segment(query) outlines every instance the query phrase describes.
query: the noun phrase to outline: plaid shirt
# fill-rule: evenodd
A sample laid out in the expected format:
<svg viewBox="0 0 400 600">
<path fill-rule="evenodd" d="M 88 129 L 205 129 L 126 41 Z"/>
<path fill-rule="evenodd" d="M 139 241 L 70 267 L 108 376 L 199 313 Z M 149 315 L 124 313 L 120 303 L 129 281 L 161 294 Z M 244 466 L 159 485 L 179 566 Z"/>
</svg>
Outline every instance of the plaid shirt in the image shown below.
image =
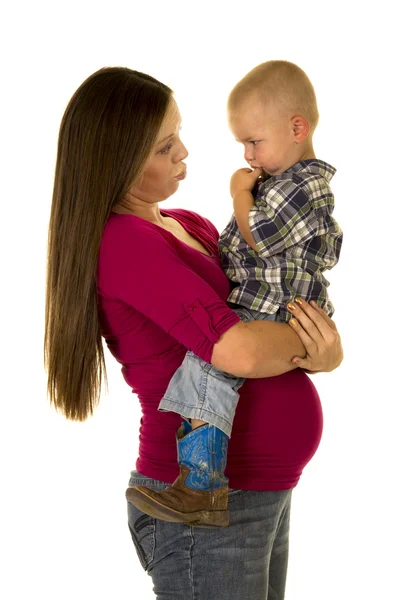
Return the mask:
<svg viewBox="0 0 400 600">
<path fill-rule="evenodd" d="M 285 305 L 296 296 L 315 301 L 331 316 L 335 310 L 327 294 L 328 282 L 321 272 L 333 267 L 338 261 L 341 249 L 343 233 L 333 216 L 334 200 L 329 183 L 336 171 L 334 167 L 320 160 L 308 159 L 297 163 L 281 174 L 269 177 L 253 189 L 254 204 L 249 213 L 249 226 L 258 250 L 254 251 L 241 236 L 234 215 L 220 237 L 219 246 L 222 266 L 229 279 L 237 284 L 228 297 L 228 301 L 257 311 L 273 314 L 280 308 L 282 320 L 289 320 L 291 316 Z"/>
</svg>

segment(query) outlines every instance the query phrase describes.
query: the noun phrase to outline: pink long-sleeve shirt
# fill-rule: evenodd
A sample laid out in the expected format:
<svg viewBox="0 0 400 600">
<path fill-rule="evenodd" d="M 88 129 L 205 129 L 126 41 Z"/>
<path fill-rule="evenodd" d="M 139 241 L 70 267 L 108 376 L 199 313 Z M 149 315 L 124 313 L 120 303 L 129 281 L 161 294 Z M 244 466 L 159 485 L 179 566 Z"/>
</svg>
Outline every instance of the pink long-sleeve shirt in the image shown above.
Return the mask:
<svg viewBox="0 0 400 600">
<path fill-rule="evenodd" d="M 140 400 L 142 412 L 139 434 L 139 456 L 136 463 L 136 470 L 149 477 L 170 483 L 179 475 L 175 435 L 181 421 L 179 414 L 160 412 L 157 408 L 171 378 L 189 349 L 209 363 L 213 347 L 223 333 L 239 321 L 238 316 L 225 304 L 232 287 L 221 268 L 218 252 L 218 231 L 208 220 L 188 210 L 169 209 L 161 211 L 163 215 L 176 219 L 188 233 L 202 243 L 211 256 L 206 255 L 184 243 L 167 230 L 133 215 L 112 212 L 105 226 L 100 247 L 97 274 L 98 305 L 102 334 L 112 355 L 121 363 L 123 376 Z M 284 490 L 296 486 L 304 467 L 317 450 L 322 432 L 322 411 L 317 391 L 308 376 L 298 369 L 281 376 L 261 379 L 248 379 L 242 387 L 229 445 L 227 473 L 230 487 L 257 490 Z"/>
</svg>

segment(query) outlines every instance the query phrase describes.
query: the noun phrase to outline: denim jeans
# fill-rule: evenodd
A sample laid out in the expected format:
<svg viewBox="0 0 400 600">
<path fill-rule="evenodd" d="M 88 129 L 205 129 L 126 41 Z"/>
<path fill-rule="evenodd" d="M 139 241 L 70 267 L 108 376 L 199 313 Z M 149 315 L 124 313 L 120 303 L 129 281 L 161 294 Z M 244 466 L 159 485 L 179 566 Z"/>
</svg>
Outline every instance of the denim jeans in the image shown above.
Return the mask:
<svg viewBox="0 0 400 600">
<path fill-rule="evenodd" d="M 155 519 L 143 513 L 128 502 L 128 524 L 137 554 L 143 568 L 151 576 L 155 595 L 158 600 L 213 600 L 284 600 L 288 559 L 290 512 L 292 490 L 258 492 L 245 490 L 229 489 L 228 499 L 230 514 L 230 525 L 226 528 L 204 529 L 179 523 L 171 523 Z M 143 485 L 159 491 L 165 488 L 168 484 L 151 479 L 133 471 L 128 485 Z"/>
<path fill-rule="evenodd" d="M 182 363 L 173 376 L 157 410 L 176 412 L 186 419 L 197 419 L 202 420 L 222 430 L 227 436 L 231 437 L 232 425 L 239 397 L 239 390 L 245 380 L 220 370 L 196 356 L 193 352 L 188 351 Z M 236 306 L 235 311 L 243 322 L 249 322 L 255 320 L 279 320 L 279 311 L 272 315 Z"/>
</svg>

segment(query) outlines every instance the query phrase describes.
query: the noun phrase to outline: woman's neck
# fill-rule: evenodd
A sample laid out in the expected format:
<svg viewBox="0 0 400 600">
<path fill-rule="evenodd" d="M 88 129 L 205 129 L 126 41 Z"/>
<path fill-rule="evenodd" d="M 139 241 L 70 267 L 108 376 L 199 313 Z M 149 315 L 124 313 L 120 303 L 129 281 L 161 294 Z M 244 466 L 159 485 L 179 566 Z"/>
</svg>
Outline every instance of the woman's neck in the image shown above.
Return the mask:
<svg viewBox="0 0 400 600">
<path fill-rule="evenodd" d="M 130 214 L 137 216 L 157 225 L 164 226 L 165 218 L 161 215 L 158 203 L 151 204 L 138 202 L 125 202 L 123 200 L 113 207 L 114 212 L 121 214 Z"/>
</svg>

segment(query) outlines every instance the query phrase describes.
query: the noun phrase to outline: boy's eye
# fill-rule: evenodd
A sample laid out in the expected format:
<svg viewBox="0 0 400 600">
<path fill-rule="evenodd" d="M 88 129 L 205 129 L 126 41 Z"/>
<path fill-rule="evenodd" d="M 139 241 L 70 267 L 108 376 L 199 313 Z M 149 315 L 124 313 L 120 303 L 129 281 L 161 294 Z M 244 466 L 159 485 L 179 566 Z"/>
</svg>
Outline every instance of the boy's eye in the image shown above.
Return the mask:
<svg viewBox="0 0 400 600">
<path fill-rule="evenodd" d="M 172 142 L 169 142 L 166 146 L 159 151 L 159 154 L 167 154 L 169 152 L 173 145 Z"/>
<path fill-rule="evenodd" d="M 259 143 L 259 140 L 254 140 L 250 141 L 251 144 L 256 145 Z"/>
</svg>

